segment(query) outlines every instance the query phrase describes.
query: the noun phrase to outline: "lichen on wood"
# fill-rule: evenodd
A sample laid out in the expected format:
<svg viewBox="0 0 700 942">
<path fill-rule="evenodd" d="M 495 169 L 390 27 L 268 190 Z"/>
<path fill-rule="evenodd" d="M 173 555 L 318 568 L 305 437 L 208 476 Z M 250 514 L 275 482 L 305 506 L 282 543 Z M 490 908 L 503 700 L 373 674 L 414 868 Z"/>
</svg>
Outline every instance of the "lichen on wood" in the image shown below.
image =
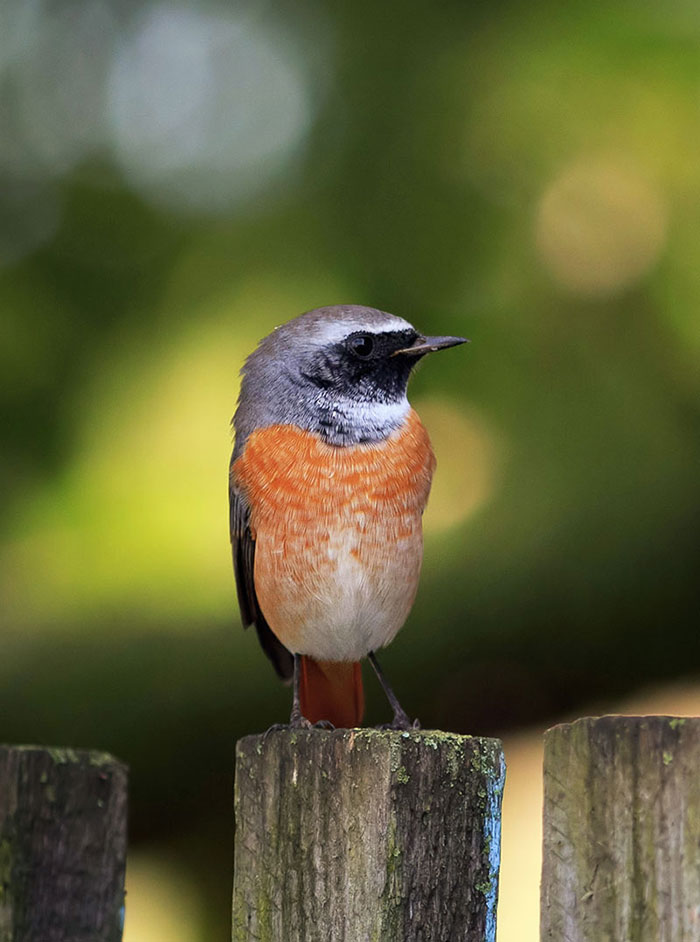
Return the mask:
<svg viewBox="0 0 700 942">
<path fill-rule="evenodd" d="M 237 750 L 235 801 L 236 831 L 232 939 L 266 942 L 308 942 L 334 940 L 390 942 L 494 941 L 500 843 L 500 810 L 505 768 L 499 741 L 432 731 L 399 732 L 362 730 L 292 732 L 284 729 L 240 740 Z"/>
</svg>

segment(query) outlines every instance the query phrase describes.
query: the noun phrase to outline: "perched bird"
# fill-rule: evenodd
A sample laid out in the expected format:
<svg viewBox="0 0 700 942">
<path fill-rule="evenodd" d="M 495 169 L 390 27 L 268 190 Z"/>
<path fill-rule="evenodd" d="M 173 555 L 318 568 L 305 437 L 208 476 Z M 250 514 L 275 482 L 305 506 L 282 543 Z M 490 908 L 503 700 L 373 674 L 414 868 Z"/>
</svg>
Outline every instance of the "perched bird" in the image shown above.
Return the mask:
<svg viewBox="0 0 700 942">
<path fill-rule="evenodd" d="M 238 404 L 233 421 L 235 439 L 229 474 L 230 532 L 239 603 L 244 626 L 255 625 L 261 645 L 282 678 L 295 682 L 290 725 L 302 727 L 318 723 L 350 728 L 361 724 L 364 708 L 360 660 L 368 656 L 395 713 L 390 727 L 406 729 L 412 725 L 382 674 L 374 652 L 390 642 L 406 620 L 416 595 L 422 558 L 422 514 L 428 498 L 435 461 L 427 432 L 406 398 L 407 384 L 413 367 L 424 354 L 466 342 L 460 337 L 425 337 L 402 318 L 365 306 L 343 305 L 314 309 L 280 326 L 262 340 L 244 364 Z"/>
</svg>

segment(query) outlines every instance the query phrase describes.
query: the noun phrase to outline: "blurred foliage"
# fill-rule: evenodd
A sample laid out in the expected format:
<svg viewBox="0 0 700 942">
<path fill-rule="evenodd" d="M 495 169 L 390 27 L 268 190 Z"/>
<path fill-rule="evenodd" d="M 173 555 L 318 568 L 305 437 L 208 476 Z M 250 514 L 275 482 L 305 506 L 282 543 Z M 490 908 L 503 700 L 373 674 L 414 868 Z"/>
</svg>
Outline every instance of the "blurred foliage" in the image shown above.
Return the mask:
<svg viewBox="0 0 700 942">
<path fill-rule="evenodd" d="M 132 843 L 154 851 L 134 868 L 145 882 L 171 867 L 186 875 L 201 900 L 201 938 L 224 937 L 230 878 L 232 749 L 236 737 L 284 718 L 289 704 L 250 633 L 240 632 L 229 561 L 225 480 L 238 369 L 257 339 L 290 316 L 318 305 L 352 301 L 398 313 L 428 332 L 465 334 L 473 343 L 421 368 L 410 394 L 432 432 L 439 465 L 428 515 L 424 575 L 415 611 L 384 660 L 405 705 L 427 725 L 480 733 L 504 730 L 619 695 L 646 681 L 697 671 L 700 344 L 698 239 L 700 235 L 700 11 L 688 2 L 536 3 L 283 4 L 10 0 L 0 11 L 0 405 L 2 432 L 0 543 L 0 739 L 110 748 L 132 765 Z M 383 720 L 387 710 L 369 683 L 369 721 Z"/>
</svg>

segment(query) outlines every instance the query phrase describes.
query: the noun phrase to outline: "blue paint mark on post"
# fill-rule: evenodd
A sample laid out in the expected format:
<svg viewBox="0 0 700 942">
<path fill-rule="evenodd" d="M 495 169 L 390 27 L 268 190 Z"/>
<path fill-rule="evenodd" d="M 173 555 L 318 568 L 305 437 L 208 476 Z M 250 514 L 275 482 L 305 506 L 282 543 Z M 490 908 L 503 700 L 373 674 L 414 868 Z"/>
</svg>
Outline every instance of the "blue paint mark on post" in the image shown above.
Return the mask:
<svg viewBox="0 0 700 942">
<path fill-rule="evenodd" d="M 501 812 L 502 798 L 506 772 L 505 761 L 501 755 L 498 773 L 488 781 L 487 789 L 484 825 L 484 833 L 486 846 L 488 850 L 488 863 L 489 871 L 488 888 L 484 894 L 486 903 L 486 917 L 484 931 L 485 942 L 496 942 L 496 919 L 501 848 Z"/>
</svg>

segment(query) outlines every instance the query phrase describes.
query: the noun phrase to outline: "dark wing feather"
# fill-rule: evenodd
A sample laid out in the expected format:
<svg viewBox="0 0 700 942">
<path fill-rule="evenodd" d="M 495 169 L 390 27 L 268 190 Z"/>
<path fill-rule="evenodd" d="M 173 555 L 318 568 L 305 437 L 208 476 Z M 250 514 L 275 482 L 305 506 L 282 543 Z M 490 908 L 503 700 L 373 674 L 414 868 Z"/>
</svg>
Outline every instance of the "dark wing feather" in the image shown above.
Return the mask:
<svg viewBox="0 0 700 942">
<path fill-rule="evenodd" d="M 254 623 L 260 643 L 281 678 L 288 680 L 293 676 L 293 656 L 274 634 L 265 619 L 259 606 L 254 584 L 254 569 L 255 541 L 250 530 L 250 508 L 244 496 L 231 482 L 229 488 L 230 522 L 230 532 L 234 571 L 242 622 L 245 628 Z"/>
</svg>

